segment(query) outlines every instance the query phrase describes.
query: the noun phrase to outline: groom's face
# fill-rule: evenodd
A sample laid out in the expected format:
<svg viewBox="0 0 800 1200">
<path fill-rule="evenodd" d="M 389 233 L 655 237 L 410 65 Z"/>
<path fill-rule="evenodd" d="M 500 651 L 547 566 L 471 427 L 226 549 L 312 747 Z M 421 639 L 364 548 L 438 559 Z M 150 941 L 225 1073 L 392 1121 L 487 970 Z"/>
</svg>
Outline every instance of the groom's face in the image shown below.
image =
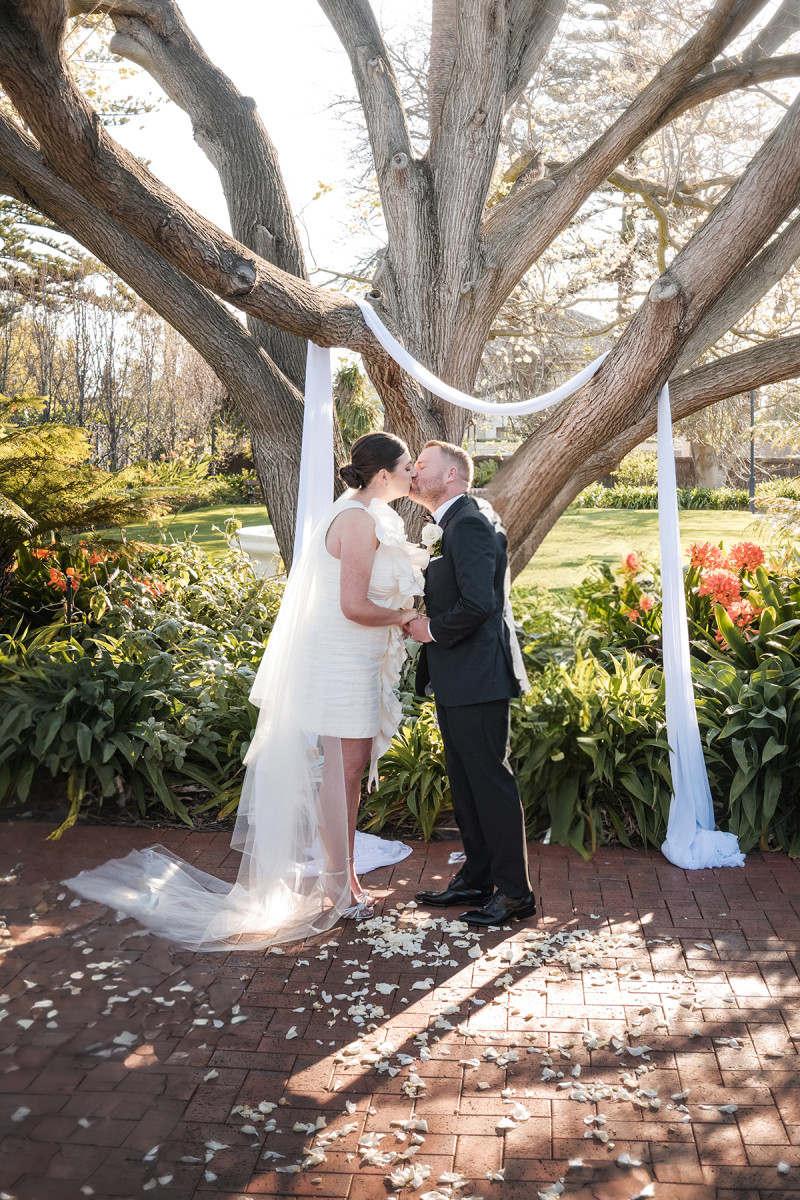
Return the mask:
<svg viewBox="0 0 800 1200">
<path fill-rule="evenodd" d="M 439 447 L 431 446 L 424 449 L 419 456 L 415 464 L 416 474 L 411 485 L 410 498 L 434 510 L 445 496 L 447 478 L 451 470 L 450 465 Z"/>
</svg>

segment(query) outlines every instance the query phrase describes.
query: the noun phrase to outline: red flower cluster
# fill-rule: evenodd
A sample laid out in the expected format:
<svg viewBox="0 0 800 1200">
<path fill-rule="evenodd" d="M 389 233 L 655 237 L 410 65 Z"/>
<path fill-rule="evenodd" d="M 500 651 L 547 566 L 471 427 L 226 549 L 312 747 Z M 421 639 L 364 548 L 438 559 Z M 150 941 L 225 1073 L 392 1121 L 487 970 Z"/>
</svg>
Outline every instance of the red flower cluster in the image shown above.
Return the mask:
<svg viewBox="0 0 800 1200">
<path fill-rule="evenodd" d="M 41 560 L 50 557 L 53 552 L 49 549 L 43 548 L 45 549 L 35 549 L 31 552 L 34 557 Z"/>
<path fill-rule="evenodd" d="M 765 556 L 760 546 L 751 542 L 742 542 L 733 545 L 727 554 L 719 547 L 709 543 L 692 544 L 689 551 L 691 566 L 696 569 L 708 571 L 718 568 L 724 568 L 740 574 L 744 572 L 753 573 L 758 566 L 764 564 Z"/>
<path fill-rule="evenodd" d="M 726 557 L 722 549 L 709 543 L 692 544 L 688 552 L 690 559 L 691 566 L 696 569 L 703 570 L 710 570 L 727 565 Z"/>
<path fill-rule="evenodd" d="M 143 578 L 133 577 L 133 582 L 140 584 L 151 597 L 155 599 L 164 594 L 166 590 L 166 585 L 162 582 L 157 580 L 153 580 L 149 574 Z"/>
<path fill-rule="evenodd" d="M 78 590 L 81 577 L 74 568 L 68 567 L 64 573 L 55 568 L 50 568 L 49 580 L 48 581 L 50 585 L 65 593 L 70 588 L 74 591 Z"/>
<path fill-rule="evenodd" d="M 639 556 L 635 552 L 631 552 L 623 559 L 623 568 L 626 573 L 634 574 L 638 573 L 641 567 Z"/>
<path fill-rule="evenodd" d="M 714 602 L 726 607 L 741 597 L 741 581 L 738 575 L 725 568 L 716 568 L 705 573 L 702 577 L 698 591 L 700 595 L 711 595 Z"/>
<path fill-rule="evenodd" d="M 729 550 L 727 558 L 729 567 L 733 570 L 740 572 L 753 573 L 757 567 L 763 564 L 765 560 L 764 552 L 757 544 L 749 542 L 742 542 L 735 545 Z"/>
</svg>

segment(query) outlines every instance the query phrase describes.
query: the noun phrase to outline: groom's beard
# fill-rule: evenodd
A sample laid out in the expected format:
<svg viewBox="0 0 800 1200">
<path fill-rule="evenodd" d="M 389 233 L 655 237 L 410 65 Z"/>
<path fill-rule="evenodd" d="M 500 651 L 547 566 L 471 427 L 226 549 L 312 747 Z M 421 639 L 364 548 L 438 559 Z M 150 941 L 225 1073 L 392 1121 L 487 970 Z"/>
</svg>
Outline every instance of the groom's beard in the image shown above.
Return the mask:
<svg viewBox="0 0 800 1200">
<path fill-rule="evenodd" d="M 414 479 L 409 494 L 409 499 L 433 512 L 440 506 L 444 499 L 444 494 L 440 484 L 429 481 L 427 485 L 423 483 L 422 487 L 418 488 Z"/>
</svg>

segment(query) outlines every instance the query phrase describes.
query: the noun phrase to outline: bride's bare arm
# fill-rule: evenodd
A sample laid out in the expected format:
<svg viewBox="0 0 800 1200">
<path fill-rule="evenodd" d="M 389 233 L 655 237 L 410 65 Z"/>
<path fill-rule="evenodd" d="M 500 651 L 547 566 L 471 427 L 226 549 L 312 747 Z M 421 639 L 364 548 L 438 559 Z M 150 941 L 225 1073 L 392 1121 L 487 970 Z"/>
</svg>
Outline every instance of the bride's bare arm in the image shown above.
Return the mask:
<svg viewBox="0 0 800 1200">
<path fill-rule="evenodd" d="M 405 624 L 417 615 L 413 609 L 399 610 L 382 607 L 373 603 L 367 594 L 378 543 L 373 519 L 366 511 L 362 513 L 355 509 L 347 509 L 332 522 L 326 538 L 326 547 L 329 553 L 340 560 L 340 604 L 343 615 L 354 622 L 373 627 Z"/>
</svg>

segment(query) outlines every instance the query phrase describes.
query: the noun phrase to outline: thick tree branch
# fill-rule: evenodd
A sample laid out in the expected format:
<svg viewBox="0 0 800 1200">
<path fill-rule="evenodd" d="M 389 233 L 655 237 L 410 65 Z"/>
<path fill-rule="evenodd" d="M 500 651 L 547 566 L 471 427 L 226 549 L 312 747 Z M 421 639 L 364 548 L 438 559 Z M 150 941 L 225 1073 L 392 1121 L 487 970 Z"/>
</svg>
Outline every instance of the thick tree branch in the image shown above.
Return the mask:
<svg viewBox="0 0 800 1200">
<path fill-rule="evenodd" d="M 673 421 L 679 421 L 721 400 L 778 382 L 800 376 L 800 335 L 770 341 L 688 372 L 670 383 L 670 396 Z M 522 571 L 546 535 L 567 507 L 584 488 L 615 469 L 626 455 L 655 432 L 657 424 L 657 405 L 653 402 L 641 419 L 630 426 L 592 455 L 571 475 L 555 498 L 539 516 L 522 544 L 515 548 L 511 564 L 513 577 Z M 503 502 L 494 495 L 496 485 L 494 480 L 485 493 L 499 509 Z"/>
<path fill-rule="evenodd" d="M 4 115 L 0 113 L 0 168 L 4 190 L 18 200 L 35 207 L 112 269 L 191 343 L 214 370 L 253 432 L 254 439 L 265 438 L 269 442 L 275 467 L 275 481 L 284 481 L 287 488 L 297 472 L 302 428 L 302 397 L 251 338 L 241 323 L 217 300 L 127 233 L 101 210 L 51 172 L 28 137 Z M 280 545 L 288 558 L 291 549 L 293 530 L 290 516 L 282 521 L 280 504 L 269 505 Z"/>
<path fill-rule="evenodd" d="M 184 19 L 174 0 L 72 0 L 72 13 L 106 11 L 117 29 L 111 44 L 112 51 L 136 62 L 151 74 L 162 89 L 191 119 L 194 137 L 219 174 L 235 238 L 273 264 L 300 278 L 307 278 L 303 253 L 280 169 L 277 154 L 251 98 L 242 95 L 223 72 L 210 61 Z M 251 317 L 250 329 L 264 349 L 300 389 L 304 385 L 305 345 L 298 339 Z"/>
<path fill-rule="evenodd" d="M 430 132 L 438 125 L 455 58 L 455 41 L 454 32 L 456 25 L 458 0 L 432 0 L 431 11 L 431 33 L 428 76 L 428 122 Z"/>
<path fill-rule="evenodd" d="M 694 107 L 735 91 L 767 82 L 800 75 L 800 53 L 769 59 L 763 59 L 748 63 L 738 63 L 692 81 L 676 99 L 665 109 L 647 135 L 651 135 Z"/>
<path fill-rule="evenodd" d="M 399 87 L 388 52 L 369 0 L 318 0 L 348 55 L 365 119 L 390 239 L 394 236 L 408 236 L 409 198 L 414 211 L 427 204 L 428 187 L 425 169 L 415 160 Z"/>
<path fill-rule="evenodd" d="M 800 0 L 783 0 L 774 14 L 740 57 L 744 63 L 752 63 L 758 59 L 770 56 L 800 28 Z"/>
<path fill-rule="evenodd" d="M 535 72 L 544 60 L 567 7 L 566 0 L 515 0 L 510 14 L 507 62 L 505 109 L 509 109 L 522 94 Z"/>
<path fill-rule="evenodd" d="M 742 30 L 764 5 L 764 0 L 717 0 L 700 29 L 661 69 L 614 124 L 556 178 L 510 194 L 502 203 L 491 209 L 483 228 L 488 260 L 497 266 L 481 279 L 478 301 L 488 321 L 494 316 L 532 262 L 536 260 L 600 183 L 632 152 L 658 120 L 663 111 L 680 95 L 704 66 L 710 61 Z"/>
<path fill-rule="evenodd" d="M 19 112 L 38 139 L 45 163 L 90 201 L 105 209 L 120 225 L 195 281 L 244 311 L 287 332 L 327 345 L 359 350 L 375 343 L 355 305 L 341 294 L 327 292 L 268 263 L 195 212 L 110 137 L 64 67 L 60 40 L 65 10 L 63 0 L 39 0 L 35 6 L 20 0 L 10 0 L 0 8 L 0 77 Z"/>
<path fill-rule="evenodd" d="M 440 272 L 436 285 L 454 296 L 469 292 L 479 267 L 473 255 L 496 159 L 504 112 L 509 32 L 504 7 L 493 0 L 460 0 L 456 8 L 454 61 L 436 125 L 431 130 L 429 154 L 439 232 Z M 440 339 L 448 345 L 452 330 L 443 330 Z"/>
<path fill-rule="evenodd" d="M 656 284 L 605 363 L 591 381 L 565 403 L 499 472 L 492 490 L 505 507 L 506 525 L 513 545 L 527 545 L 531 528 L 540 511 L 557 498 L 572 473 L 570 464 L 592 455 L 600 426 L 610 441 L 643 417 L 663 381 L 669 377 L 685 343 L 723 291 L 800 202 L 800 96 L 741 177 Z M 514 504 L 529 477 L 539 480 L 536 504 Z"/>
<path fill-rule="evenodd" d="M 800 215 L 794 218 L 731 282 L 718 296 L 682 349 L 674 369 L 674 375 L 680 375 L 687 370 L 770 291 L 800 257 Z"/>
</svg>

